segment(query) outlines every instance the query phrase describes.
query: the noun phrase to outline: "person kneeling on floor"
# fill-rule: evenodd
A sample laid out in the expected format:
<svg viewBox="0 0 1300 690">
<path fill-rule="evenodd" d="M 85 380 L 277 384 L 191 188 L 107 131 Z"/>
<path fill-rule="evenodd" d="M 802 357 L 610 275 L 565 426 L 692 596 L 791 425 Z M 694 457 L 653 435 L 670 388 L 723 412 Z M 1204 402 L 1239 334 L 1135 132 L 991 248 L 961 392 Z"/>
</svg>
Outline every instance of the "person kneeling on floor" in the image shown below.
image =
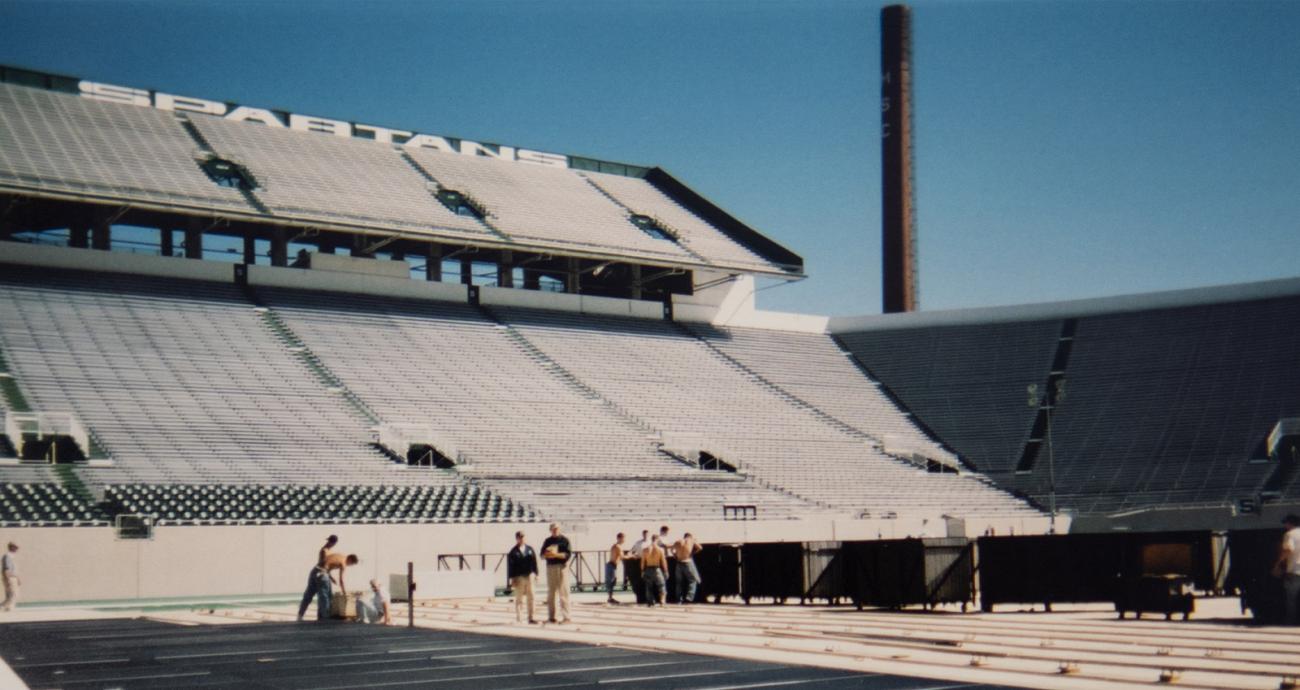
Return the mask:
<svg viewBox="0 0 1300 690">
<path fill-rule="evenodd" d="M 358 616 L 357 620 L 362 623 L 380 623 L 384 625 L 391 625 L 390 604 L 390 599 L 388 594 L 380 585 L 377 579 L 371 579 L 369 584 L 373 595 L 369 598 L 363 597 L 358 600 L 356 606 Z"/>
</svg>

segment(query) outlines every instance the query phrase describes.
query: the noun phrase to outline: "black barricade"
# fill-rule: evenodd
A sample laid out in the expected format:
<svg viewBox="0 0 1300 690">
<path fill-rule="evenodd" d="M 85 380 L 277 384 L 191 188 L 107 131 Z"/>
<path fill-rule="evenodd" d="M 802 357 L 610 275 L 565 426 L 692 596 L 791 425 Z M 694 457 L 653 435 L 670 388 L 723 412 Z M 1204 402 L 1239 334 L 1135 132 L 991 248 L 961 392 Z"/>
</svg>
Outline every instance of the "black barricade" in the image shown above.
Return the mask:
<svg viewBox="0 0 1300 690">
<path fill-rule="evenodd" d="M 716 604 L 723 597 L 732 597 L 741 595 L 740 547 L 733 545 L 704 544 L 700 553 L 693 557 L 702 580 L 697 590 L 696 602 L 702 602 L 711 597 Z"/>
<path fill-rule="evenodd" d="M 754 598 L 770 598 L 782 603 L 789 598 L 802 598 L 804 593 L 803 544 L 797 542 L 787 543 L 746 544 L 741 547 L 742 597 L 747 604 Z"/>
<path fill-rule="evenodd" d="M 858 607 L 869 606 L 894 608 L 920 604 L 931 606 L 940 603 L 961 603 L 964 609 L 972 597 L 973 560 L 971 543 L 963 538 L 922 540 L 916 539 L 845 542 L 842 547 L 844 592 Z"/>
<path fill-rule="evenodd" d="M 803 557 L 804 583 L 804 591 L 801 597 L 801 602 L 814 599 L 822 599 L 832 604 L 838 603 L 840 599 L 848 596 L 845 579 L 844 561 L 841 542 L 810 542 L 805 545 Z"/>
<path fill-rule="evenodd" d="M 1077 534 L 980 538 L 978 542 L 981 607 L 987 612 L 1000 603 L 1039 603 L 1049 606 L 1057 602 L 1114 602 L 1118 605 L 1128 600 L 1139 579 L 1152 575 L 1179 575 L 1188 577 L 1195 588 L 1204 591 L 1219 591 L 1222 587 L 1222 555 L 1218 550 L 1219 538 L 1210 531 L 1190 532 Z"/>
<path fill-rule="evenodd" d="M 1231 564 L 1228 577 L 1228 587 L 1240 593 L 1243 610 L 1249 610 L 1254 620 L 1263 624 L 1281 624 L 1284 620 L 1283 588 L 1281 579 L 1272 575 L 1272 567 L 1278 557 L 1283 529 L 1261 529 L 1257 530 L 1235 530 L 1228 533 L 1228 541 Z"/>
<path fill-rule="evenodd" d="M 1113 601 L 1117 579 L 1122 572 L 1128 534 L 1068 534 L 1063 535 L 1000 537 L 982 537 L 978 541 L 981 608 L 990 612 L 997 603 L 1039 603 L 1049 606 L 1057 602 L 1086 602 Z"/>
<path fill-rule="evenodd" d="M 640 559 L 634 558 L 629 558 L 622 561 L 627 582 L 629 587 L 633 591 L 637 604 L 644 604 L 646 600 L 645 595 L 644 583 L 641 573 L 641 563 Z"/>
</svg>

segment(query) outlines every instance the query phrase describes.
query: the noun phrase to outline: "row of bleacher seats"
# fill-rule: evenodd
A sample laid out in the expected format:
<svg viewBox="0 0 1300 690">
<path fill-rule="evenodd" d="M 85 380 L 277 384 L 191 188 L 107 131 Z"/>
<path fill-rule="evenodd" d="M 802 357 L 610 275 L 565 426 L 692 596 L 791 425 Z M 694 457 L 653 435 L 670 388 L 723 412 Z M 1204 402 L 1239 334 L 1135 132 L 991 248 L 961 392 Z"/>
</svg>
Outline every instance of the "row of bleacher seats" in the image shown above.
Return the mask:
<svg viewBox="0 0 1300 690">
<path fill-rule="evenodd" d="M 873 381 L 865 377 L 844 351 L 825 335 L 697 324 L 686 324 L 690 331 L 766 380 L 837 419 L 880 441 L 888 452 L 901 454 L 916 453 L 952 466 L 960 463 L 954 454 L 921 431 L 909 414 L 901 411 Z"/>
<path fill-rule="evenodd" d="M 865 331 L 839 334 L 841 341 L 915 414 L 972 465 L 984 472 L 1006 472 L 1014 469 L 1032 426 L 1035 412 L 1028 407 L 1025 388 L 1030 383 L 1045 383 L 1061 330 L 1059 319 L 1024 323 L 977 324 L 964 326 Z"/>
<path fill-rule="evenodd" d="M 498 161 L 488 158 L 295 131 L 255 123 L 107 102 L 9 84 L 0 84 L 0 182 L 47 192 L 69 192 L 185 208 L 263 214 L 294 221 L 339 223 L 456 241 L 516 239 L 529 246 L 603 251 L 650 260 L 677 260 L 772 271 L 775 266 L 686 209 L 644 179 L 531 164 Z M 212 181 L 198 163 L 210 154 L 247 167 L 258 187 L 247 194 Z M 487 208 L 487 219 L 458 215 L 434 198 L 439 186 L 466 194 Z M 659 218 L 677 234 L 677 242 L 651 237 L 629 221 L 632 213 Z M 197 138 L 186 130 L 187 123 L 199 133 Z"/>
<path fill-rule="evenodd" d="M 87 275 L 7 265 L 0 282 L 0 342 L 32 406 L 44 411 L 72 411 L 96 433 L 115 462 L 113 468 L 83 468 L 83 479 L 92 486 L 125 481 L 144 483 L 286 483 L 383 484 L 401 482 L 452 484 L 456 479 L 434 468 L 413 469 L 393 463 L 369 445 L 368 421 L 358 417 L 340 396 L 315 383 L 305 368 L 263 324 L 251 305 L 233 285 L 147 278 L 112 274 Z"/>
<path fill-rule="evenodd" d="M 1278 419 L 1300 415 L 1300 350 L 1294 345 L 1294 325 L 1300 317 L 1300 296 L 1219 304 L 1162 308 L 1078 317 L 1065 374 L 1067 394 L 1053 414 L 1053 449 L 1058 505 L 1086 516 L 1145 508 L 1223 505 L 1254 496 L 1277 465 L 1264 459 L 1264 441 Z M 874 374 L 960 454 L 1009 489 L 1024 491 L 1045 503 L 1048 492 L 1047 448 L 1042 448 L 1030 474 L 1013 473 L 1034 422 L 1035 411 L 1026 404 L 1025 385 L 1046 383 L 1063 322 L 1056 320 L 924 327 L 840 334 L 841 341 L 870 366 Z M 1300 498 L 1300 486 L 1294 477 L 1280 492 L 1285 500 Z"/>
<path fill-rule="evenodd" d="M 538 519 L 534 511 L 489 489 L 477 486 L 426 486 L 218 485 L 109 485 L 105 491 L 106 510 L 111 514 L 123 513 L 153 516 L 158 524 L 416 523 L 442 522 L 529 522 Z"/>
<path fill-rule="evenodd" d="M 589 479 L 574 477 L 561 479 L 511 478 L 497 476 L 483 481 L 493 488 L 550 515 L 563 515 L 568 520 L 584 521 L 606 519 L 660 521 L 666 518 L 712 520 L 723 519 L 727 506 L 753 506 L 757 518 L 767 520 L 795 519 L 829 515 L 834 511 L 773 488 L 766 487 L 749 480 L 719 481 L 689 481 L 648 478 L 635 480 Z"/>
<path fill-rule="evenodd" d="M 8 481 L 0 484 L 0 526 L 64 526 L 101 525 L 106 523 L 107 517 L 95 506 L 89 505 L 63 486 L 52 482 L 28 483 L 15 483 Z M 10 479 L 8 473 L 4 473 L 5 479 Z"/>
<path fill-rule="evenodd" d="M 950 511 L 990 515 L 1038 512 L 1032 508 L 972 476 L 932 474 L 889 457 L 879 445 L 865 442 L 832 426 L 807 409 L 796 406 L 710 350 L 703 342 L 668 322 L 502 308 L 496 310 L 508 324 L 601 395 L 633 413 L 668 438 L 688 438 L 770 483 L 811 501 L 847 510 L 884 509 Z M 786 333 L 771 336 L 789 349 L 800 346 L 801 335 Z M 794 377 L 817 368 L 816 361 L 793 361 Z M 848 380 L 868 391 L 875 385 L 855 369 Z M 907 423 L 894 408 L 896 425 Z M 912 427 L 911 436 L 922 441 L 921 433 Z"/>
<path fill-rule="evenodd" d="M 835 345 L 796 334 L 773 335 L 757 348 L 732 354 L 751 363 L 743 368 L 669 322 L 507 309 L 494 318 L 470 305 L 260 288 L 260 299 L 327 370 L 384 422 L 435 429 L 441 443 L 506 496 L 548 515 L 618 516 L 631 501 L 718 516 L 725 502 L 754 504 L 765 517 L 793 516 L 819 510 L 897 512 L 918 511 L 994 515 L 1035 512 L 1032 508 L 972 476 L 932 474 L 891 458 L 880 444 L 846 432 L 778 394 L 749 372 L 759 370 L 860 425 L 876 439 L 906 434 L 907 442 L 943 452 L 882 398 L 872 382 L 854 368 L 835 372 L 871 400 L 860 407 L 813 384 Z M 452 490 L 465 481 L 457 472 L 397 464 L 369 445 L 371 423 L 320 383 L 241 292 L 233 286 L 104 274 L 91 276 L 15 267 L 0 278 L 0 343 L 30 400 L 41 409 L 72 411 L 101 438 L 114 466 L 77 468 L 87 485 L 207 485 L 356 487 L 415 484 Z M 747 475 L 725 484 L 659 450 L 663 439 L 686 439 L 744 469 Z M 168 510 L 175 520 L 254 519 L 194 506 Z M 551 479 L 595 491 L 586 501 L 545 489 Z M 803 361 L 776 358 L 771 352 L 800 348 L 821 354 Z"/>
<path fill-rule="evenodd" d="M 1213 305 L 1080 318 L 1067 376 L 1069 393 L 1055 418 L 1058 482 L 1081 495 L 1097 494 L 1119 498 L 1098 504 L 1122 510 L 1153 504 L 1217 504 L 1252 495 L 1273 470 L 1273 462 L 1250 462 L 1264 459 L 1265 440 L 1278 419 L 1300 415 L 1300 349 L 1296 345 L 1294 324 L 1300 322 L 1300 297 Z M 1294 485 L 1283 488 L 1283 496 L 1300 497 Z"/>
<path fill-rule="evenodd" d="M 412 301 L 301 291 L 262 289 L 260 295 L 321 361 L 386 422 L 437 427 L 476 466 L 495 473 L 582 475 L 620 473 L 625 476 L 680 477 L 692 470 L 657 451 L 646 432 L 619 418 L 607 406 L 566 384 L 508 338 L 499 326 L 466 304 Z"/>
<path fill-rule="evenodd" d="M 252 210 L 237 189 L 215 185 L 197 165 L 194 156 L 197 146 L 171 113 L 142 107 L 104 103 L 74 96 L 0 83 L 0 181 L 20 186 L 182 206 L 222 210 Z"/>
</svg>

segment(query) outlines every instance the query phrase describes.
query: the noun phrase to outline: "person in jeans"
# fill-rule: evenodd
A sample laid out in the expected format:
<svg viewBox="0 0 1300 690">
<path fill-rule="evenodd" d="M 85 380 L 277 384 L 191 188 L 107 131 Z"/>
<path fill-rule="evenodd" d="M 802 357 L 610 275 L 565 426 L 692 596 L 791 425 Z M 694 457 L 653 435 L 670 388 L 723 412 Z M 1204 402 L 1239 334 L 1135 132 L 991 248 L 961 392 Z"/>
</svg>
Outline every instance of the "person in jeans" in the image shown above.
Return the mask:
<svg viewBox="0 0 1300 690">
<path fill-rule="evenodd" d="M 696 566 L 692 558 L 701 551 L 702 547 L 694 540 L 690 532 L 684 534 L 683 538 L 673 544 L 673 549 L 676 560 L 676 578 L 678 602 L 682 604 L 694 603 L 697 587 L 701 580 Z"/>
<path fill-rule="evenodd" d="M 319 551 L 317 561 L 309 573 L 307 585 L 298 611 L 297 620 L 302 622 L 306 611 L 314 597 L 317 603 L 317 620 L 327 620 L 329 613 L 329 607 L 332 594 L 331 581 L 325 570 L 325 562 L 337 543 L 338 539 L 337 535 L 329 535 L 326 541 Z"/>
<path fill-rule="evenodd" d="M 616 542 L 611 546 L 608 559 L 605 568 L 605 575 L 607 595 L 607 603 L 615 604 L 619 603 L 613 598 L 613 592 L 616 582 L 617 572 L 619 563 L 623 560 L 625 553 L 622 546 L 625 540 L 625 535 L 621 532 L 616 535 Z"/>
<path fill-rule="evenodd" d="M 645 598 L 648 606 L 663 605 L 663 601 L 667 572 L 667 556 L 658 541 L 658 536 L 651 534 L 650 541 L 642 553 L 642 577 L 645 584 Z"/>
<path fill-rule="evenodd" d="M 528 623 L 537 624 L 534 615 L 534 589 L 533 585 L 538 573 L 536 554 L 532 547 L 525 543 L 525 534 L 521 531 L 516 531 L 516 545 L 507 553 L 507 574 L 510 585 L 515 594 L 516 622 L 521 622 L 525 599 L 527 600 Z"/>
<path fill-rule="evenodd" d="M 570 619 L 570 595 L 567 580 L 567 564 L 572 552 L 569 540 L 561 534 L 559 523 L 550 523 L 550 535 L 542 544 L 542 556 L 546 559 L 548 592 L 547 601 L 549 623 L 567 623 Z M 557 599 L 559 617 L 557 621 Z"/>
</svg>

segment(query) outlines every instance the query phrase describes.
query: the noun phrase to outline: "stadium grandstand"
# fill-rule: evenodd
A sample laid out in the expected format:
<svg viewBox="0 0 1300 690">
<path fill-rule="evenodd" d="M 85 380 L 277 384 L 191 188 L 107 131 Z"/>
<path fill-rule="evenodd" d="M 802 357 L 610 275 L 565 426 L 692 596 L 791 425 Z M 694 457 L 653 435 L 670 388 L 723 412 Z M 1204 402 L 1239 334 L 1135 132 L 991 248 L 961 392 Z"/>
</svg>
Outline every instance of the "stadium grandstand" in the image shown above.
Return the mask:
<svg viewBox="0 0 1300 690">
<path fill-rule="evenodd" d="M 48 549 L 134 559 L 134 582 L 94 579 L 95 561 L 35 565 L 33 600 L 294 591 L 300 575 L 293 549 L 329 525 L 373 546 L 374 573 L 398 572 L 411 558 L 502 552 L 518 527 L 561 519 L 587 548 L 604 548 L 607 535 L 670 520 L 720 543 L 822 542 L 1144 528 L 1227 528 L 1300 502 L 1295 442 L 1300 406 L 1300 355 L 1294 344 L 1300 280 L 1030 307 L 837 318 L 763 312 L 753 306 L 756 280 L 802 280 L 803 261 L 661 170 L 378 127 L 3 67 L 0 78 L 0 523 Z M 226 581 L 188 565 L 214 547 L 230 553 L 246 574 Z M 130 525 L 145 525 L 152 541 L 127 539 Z"/>
</svg>

